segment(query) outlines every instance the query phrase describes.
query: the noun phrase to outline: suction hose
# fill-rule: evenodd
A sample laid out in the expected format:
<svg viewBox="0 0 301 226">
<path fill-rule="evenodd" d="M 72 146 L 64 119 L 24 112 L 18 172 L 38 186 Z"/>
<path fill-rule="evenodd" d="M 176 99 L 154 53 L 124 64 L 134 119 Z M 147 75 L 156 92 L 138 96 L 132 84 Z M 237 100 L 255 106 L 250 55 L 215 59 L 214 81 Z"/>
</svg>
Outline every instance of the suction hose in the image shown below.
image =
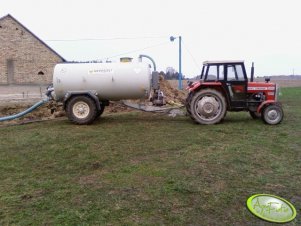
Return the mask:
<svg viewBox="0 0 301 226">
<path fill-rule="evenodd" d="M 150 56 L 141 54 L 140 56 L 139 54 L 139 58 L 141 62 L 143 57 L 149 59 L 153 64 L 153 68 L 154 66 L 153 70 L 156 71 L 156 63 L 155 62 Z"/>
<path fill-rule="evenodd" d="M 38 102 L 29 108 L 24 111 L 17 114 L 3 117 L 0 117 L 0 122 L 11 120 L 22 117 L 23 116 L 31 112 L 49 101 L 49 98 L 48 97 Z"/>
</svg>

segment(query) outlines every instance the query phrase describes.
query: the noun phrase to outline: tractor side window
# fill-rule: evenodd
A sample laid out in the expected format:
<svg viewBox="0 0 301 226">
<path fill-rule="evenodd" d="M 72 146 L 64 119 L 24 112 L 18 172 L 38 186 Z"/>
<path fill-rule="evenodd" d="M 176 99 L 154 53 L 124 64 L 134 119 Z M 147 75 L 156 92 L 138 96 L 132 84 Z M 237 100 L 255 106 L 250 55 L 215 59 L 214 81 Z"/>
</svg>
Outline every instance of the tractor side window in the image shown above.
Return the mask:
<svg viewBox="0 0 301 226">
<path fill-rule="evenodd" d="M 243 70 L 241 65 L 228 65 L 227 70 L 227 77 L 228 81 L 243 81 L 245 80 Z"/>
<path fill-rule="evenodd" d="M 207 75 L 207 80 L 217 80 L 218 74 L 217 66 L 216 65 L 213 65 L 209 66 L 209 67 Z"/>
<path fill-rule="evenodd" d="M 245 80 L 243 70 L 241 65 L 236 65 L 237 79 L 237 80 L 242 81 L 244 81 Z"/>
<path fill-rule="evenodd" d="M 235 80 L 236 80 L 235 66 L 233 65 L 229 65 L 227 68 L 227 77 L 228 81 Z"/>
</svg>

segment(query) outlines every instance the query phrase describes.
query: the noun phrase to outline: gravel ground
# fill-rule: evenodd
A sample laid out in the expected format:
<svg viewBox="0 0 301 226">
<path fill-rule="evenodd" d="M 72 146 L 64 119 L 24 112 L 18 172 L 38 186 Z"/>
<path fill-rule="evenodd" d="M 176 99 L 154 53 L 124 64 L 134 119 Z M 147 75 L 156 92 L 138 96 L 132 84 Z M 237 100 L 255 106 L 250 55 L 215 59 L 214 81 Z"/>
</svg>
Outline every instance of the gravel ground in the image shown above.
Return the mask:
<svg viewBox="0 0 301 226">
<path fill-rule="evenodd" d="M 28 103 L 33 103 L 44 98 L 45 97 L 46 87 L 48 86 L 13 86 L 9 85 L 11 86 L 0 86 L 0 106 L 8 106 L 12 104 L 16 104 L 21 103 L 21 104 Z"/>
</svg>

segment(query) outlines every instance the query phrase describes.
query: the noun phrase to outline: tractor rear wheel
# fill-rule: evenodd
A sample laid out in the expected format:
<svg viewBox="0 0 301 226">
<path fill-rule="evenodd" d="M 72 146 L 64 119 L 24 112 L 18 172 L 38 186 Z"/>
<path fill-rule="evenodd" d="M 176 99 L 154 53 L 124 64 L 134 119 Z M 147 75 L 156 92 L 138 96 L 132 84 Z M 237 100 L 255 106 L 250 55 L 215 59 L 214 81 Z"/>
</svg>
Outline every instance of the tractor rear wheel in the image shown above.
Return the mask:
<svg viewBox="0 0 301 226">
<path fill-rule="evenodd" d="M 272 104 L 263 109 L 262 116 L 263 121 L 268 124 L 273 125 L 279 124 L 283 119 L 284 114 L 282 108 L 278 105 Z"/>
<path fill-rule="evenodd" d="M 187 97 L 185 101 L 185 105 L 187 113 L 188 116 L 191 117 L 191 104 L 190 106 L 192 98 L 194 94 L 194 92 L 190 92 Z"/>
<path fill-rule="evenodd" d="M 69 120 L 76 124 L 82 125 L 85 124 L 90 124 L 93 122 L 97 115 L 97 109 L 94 100 L 89 97 L 84 95 L 79 95 L 81 96 L 77 96 L 71 97 L 71 98 L 67 103 L 66 108 L 67 118 L 68 116 Z"/>
<path fill-rule="evenodd" d="M 193 96 L 191 100 L 190 107 L 191 116 L 197 123 L 202 124 L 214 124 L 218 123 L 223 120 L 226 114 L 226 102 L 224 97 L 219 91 L 212 89 L 205 89 L 201 90 Z"/>
</svg>

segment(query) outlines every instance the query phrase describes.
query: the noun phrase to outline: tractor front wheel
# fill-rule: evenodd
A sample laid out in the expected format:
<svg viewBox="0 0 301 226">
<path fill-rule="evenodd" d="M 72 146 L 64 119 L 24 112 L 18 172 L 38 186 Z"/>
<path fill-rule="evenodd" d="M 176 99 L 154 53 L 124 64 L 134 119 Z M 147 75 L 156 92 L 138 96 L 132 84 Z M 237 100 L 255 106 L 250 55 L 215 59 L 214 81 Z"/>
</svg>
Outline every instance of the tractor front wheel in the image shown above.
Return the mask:
<svg viewBox="0 0 301 226">
<path fill-rule="evenodd" d="M 190 108 L 191 116 L 197 123 L 202 124 L 215 124 L 220 122 L 225 117 L 227 108 L 226 106 L 226 102 L 224 97 L 219 91 L 212 89 L 204 89 L 194 94 L 194 95 L 191 99 Z"/>
<path fill-rule="evenodd" d="M 279 124 L 282 120 L 284 115 L 282 108 L 280 106 L 273 104 L 272 104 L 263 109 L 262 116 L 263 121 L 268 124 L 273 125 Z"/>
</svg>

